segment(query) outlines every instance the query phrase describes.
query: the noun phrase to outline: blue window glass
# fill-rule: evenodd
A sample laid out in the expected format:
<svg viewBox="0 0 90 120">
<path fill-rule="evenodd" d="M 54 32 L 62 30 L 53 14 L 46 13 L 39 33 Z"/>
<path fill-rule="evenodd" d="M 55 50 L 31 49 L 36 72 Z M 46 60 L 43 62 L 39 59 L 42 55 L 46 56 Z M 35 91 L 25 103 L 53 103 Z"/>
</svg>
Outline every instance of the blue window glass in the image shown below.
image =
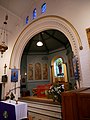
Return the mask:
<svg viewBox="0 0 90 120">
<path fill-rule="evenodd" d="M 36 7 L 33 11 L 33 18 L 34 20 L 37 16 L 37 14 Z"/>
<path fill-rule="evenodd" d="M 41 7 L 41 12 L 44 13 L 46 12 L 46 3 L 44 3 Z"/>
<path fill-rule="evenodd" d="M 29 16 L 27 16 L 26 19 L 26 24 L 28 24 L 29 20 Z"/>
</svg>

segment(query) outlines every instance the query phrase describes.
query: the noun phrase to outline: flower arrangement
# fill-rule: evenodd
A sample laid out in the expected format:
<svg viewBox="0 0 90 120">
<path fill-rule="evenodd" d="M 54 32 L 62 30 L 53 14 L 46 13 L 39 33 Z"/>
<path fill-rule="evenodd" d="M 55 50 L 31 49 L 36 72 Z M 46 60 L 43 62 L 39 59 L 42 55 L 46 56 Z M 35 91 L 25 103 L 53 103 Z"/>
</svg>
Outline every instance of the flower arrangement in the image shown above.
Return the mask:
<svg viewBox="0 0 90 120">
<path fill-rule="evenodd" d="M 61 92 L 64 92 L 64 85 L 59 83 L 54 83 L 47 92 L 48 96 L 48 98 L 52 98 L 54 100 L 52 101 L 57 101 L 61 103 Z"/>
<path fill-rule="evenodd" d="M 6 97 L 5 95 L 5 100 L 9 100 L 8 99 L 12 100 L 16 97 L 15 96 L 13 93 L 12 91 L 9 96 L 9 93 L 7 93 Z"/>
</svg>

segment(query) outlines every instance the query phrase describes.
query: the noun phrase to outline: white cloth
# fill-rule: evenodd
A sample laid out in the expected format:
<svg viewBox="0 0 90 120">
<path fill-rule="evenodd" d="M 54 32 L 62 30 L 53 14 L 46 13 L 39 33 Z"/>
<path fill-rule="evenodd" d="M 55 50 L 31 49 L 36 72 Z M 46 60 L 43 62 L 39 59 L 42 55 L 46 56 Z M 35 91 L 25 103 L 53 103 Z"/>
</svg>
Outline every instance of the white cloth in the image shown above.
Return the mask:
<svg viewBox="0 0 90 120">
<path fill-rule="evenodd" d="M 8 100 L 6 101 L 1 101 L 4 103 L 11 104 L 9 105 L 14 105 L 15 106 L 16 120 L 20 120 L 24 118 L 27 118 L 27 103 L 23 102 L 19 102 L 18 100 L 18 104 L 15 103 L 17 102 L 12 100 Z"/>
</svg>

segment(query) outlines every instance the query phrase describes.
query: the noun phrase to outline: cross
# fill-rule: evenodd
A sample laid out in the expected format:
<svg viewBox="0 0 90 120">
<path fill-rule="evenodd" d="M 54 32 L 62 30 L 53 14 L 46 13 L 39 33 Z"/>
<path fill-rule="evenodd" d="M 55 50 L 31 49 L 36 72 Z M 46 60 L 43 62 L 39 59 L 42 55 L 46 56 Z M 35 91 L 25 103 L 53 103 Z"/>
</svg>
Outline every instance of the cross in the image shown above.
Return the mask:
<svg viewBox="0 0 90 120">
<path fill-rule="evenodd" d="M 4 74 L 6 74 L 6 69 L 7 67 L 5 63 L 4 68 Z"/>
</svg>

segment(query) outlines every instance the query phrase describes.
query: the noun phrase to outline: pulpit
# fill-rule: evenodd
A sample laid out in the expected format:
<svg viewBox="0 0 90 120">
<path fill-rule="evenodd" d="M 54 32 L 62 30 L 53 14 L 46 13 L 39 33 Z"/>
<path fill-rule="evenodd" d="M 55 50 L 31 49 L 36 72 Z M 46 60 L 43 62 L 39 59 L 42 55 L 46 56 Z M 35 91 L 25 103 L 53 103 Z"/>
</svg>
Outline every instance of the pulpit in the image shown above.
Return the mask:
<svg viewBox="0 0 90 120">
<path fill-rule="evenodd" d="M 18 103 L 17 105 L 16 101 L 10 100 L 6 100 L 8 101 L 0 101 L 0 120 L 21 120 L 25 118 L 27 118 L 27 103 L 23 102 L 18 102 Z"/>
<path fill-rule="evenodd" d="M 68 91 L 62 93 L 62 106 L 63 120 L 90 120 L 90 88 L 80 88 L 80 89 Z"/>
</svg>

